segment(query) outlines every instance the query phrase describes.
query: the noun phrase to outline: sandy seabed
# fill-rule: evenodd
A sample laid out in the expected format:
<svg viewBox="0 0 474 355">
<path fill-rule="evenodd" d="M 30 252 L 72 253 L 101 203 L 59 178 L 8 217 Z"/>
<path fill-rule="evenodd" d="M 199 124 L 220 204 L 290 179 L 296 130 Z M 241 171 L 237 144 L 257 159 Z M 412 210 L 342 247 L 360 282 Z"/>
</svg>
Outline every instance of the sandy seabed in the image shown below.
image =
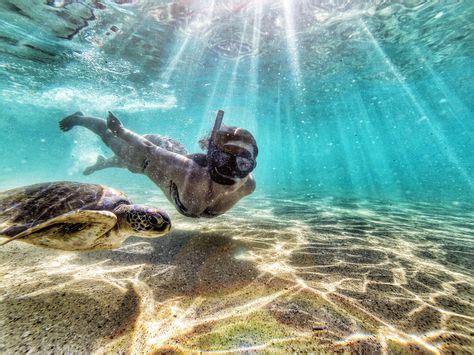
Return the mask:
<svg viewBox="0 0 474 355">
<path fill-rule="evenodd" d="M 460 204 L 394 203 L 375 201 L 307 198 L 294 199 L 249 198 L 225 216 L 210 220 L 191 220 L 172 212 L 175 229 L 168 235 L 157 239 L 130 238 L 119 250 L 75 253 L 38 248 L 21 242 L 9 243 L 0 249 L 0 353 L 44 352 L 151 353 L 216 351 L 307 352 L 414 353 L 473 353 L 474 297 L 474 208 Z M 157 194 L 144 196 L 135 190 L 136 200 L 172 210 Z"/>
</svg>

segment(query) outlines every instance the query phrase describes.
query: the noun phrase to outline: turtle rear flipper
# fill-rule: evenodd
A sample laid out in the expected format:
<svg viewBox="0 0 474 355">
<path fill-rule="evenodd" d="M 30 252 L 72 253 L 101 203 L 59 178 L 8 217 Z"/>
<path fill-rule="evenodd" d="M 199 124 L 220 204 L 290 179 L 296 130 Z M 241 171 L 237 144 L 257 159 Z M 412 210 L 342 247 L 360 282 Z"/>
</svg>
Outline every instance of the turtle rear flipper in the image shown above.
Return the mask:
<svg viewBox="0 0 474 355">
<path fill-rule="evenodd" d="M 79 250 L 113 248 L 121 241 L 107 241 L 102 237 L 109 232 L 117 223 L 117 218 L 114 213 L 107 211 L 80 210 L 67 213 L 51 219 L 28 229 L 16 235 L 4 242 L 0 244 L 3 245 L 15 240 L 20 240 L 32 244 L 52 248 L 66 250 Z"/>
</svg>

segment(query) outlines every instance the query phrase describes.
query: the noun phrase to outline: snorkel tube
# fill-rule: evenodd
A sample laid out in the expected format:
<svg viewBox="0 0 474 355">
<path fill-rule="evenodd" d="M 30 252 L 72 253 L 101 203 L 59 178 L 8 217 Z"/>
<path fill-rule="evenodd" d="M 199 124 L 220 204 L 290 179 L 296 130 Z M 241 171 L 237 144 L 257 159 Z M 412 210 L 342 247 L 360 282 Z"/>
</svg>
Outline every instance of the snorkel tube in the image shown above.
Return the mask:
<svg viewBox="0 0 474 355">
<path fill-rule="evenodd" d="M 217 151 L 217 147 L 215 143 L 216 139 L 217 133 L 221 128 L 224 114 L 224 110 L 218 110 L 214 125 L 209 142 L 207 160 L 208 158 L 208 165 L 209 163 L 211 179 L 216 182 L 223 185 L 231 185 L 235 183 L 235 182 L 232 178 L 219 174 L 216 168 L 212 163 L 214 159 L 213 158 Z"/>
<path fill-rule="evenodd" d="M 224 111 L 222 110 L 218 110 L 214 125 L 211 135 L 209 143 L 209 147 L 215 148 L 215 144 L 214 143 L 216 136 L 217 132 L 221 129 L 224 113 Z"/>
</svg>

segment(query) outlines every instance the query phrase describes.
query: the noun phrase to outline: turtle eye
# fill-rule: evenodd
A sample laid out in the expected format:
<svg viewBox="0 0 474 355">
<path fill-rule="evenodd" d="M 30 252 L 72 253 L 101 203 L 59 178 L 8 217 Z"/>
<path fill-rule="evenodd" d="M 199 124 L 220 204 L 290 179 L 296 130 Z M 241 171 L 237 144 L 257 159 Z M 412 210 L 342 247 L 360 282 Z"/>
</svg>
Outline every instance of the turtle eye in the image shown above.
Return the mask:
<svg viewBox="0 0 474 355">
<path fill-rule="evenodd" d="M 163 222 L 163 220 L 161 216 L 150 216 L 149 219 L 150 223 L 154 225 L 161 225 Z"/>
</svg>

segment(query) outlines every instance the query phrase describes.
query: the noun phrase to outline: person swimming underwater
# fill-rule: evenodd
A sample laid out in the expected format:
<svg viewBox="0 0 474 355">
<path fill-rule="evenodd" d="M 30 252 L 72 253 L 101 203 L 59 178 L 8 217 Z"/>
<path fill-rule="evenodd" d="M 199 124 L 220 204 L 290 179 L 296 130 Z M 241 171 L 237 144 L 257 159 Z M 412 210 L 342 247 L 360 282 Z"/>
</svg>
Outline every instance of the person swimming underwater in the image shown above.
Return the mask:
<svg viewBox="0 0 474 355">
<path fill-rule="evenodd" d="M 100 136 L 104 143 L 115 153 L 115 157 L 107 160 L 101 156 L 95 165 L 85 170 L 86 174 L 109 167 L 126 167 L 132 172 L 145 174 L 161 189 L 167 198 L 181 214 L 190 217 L 202 217 L 211 218 L 223 214 L 235 205 L 239 200 L 253 192 L 256 186 L 255 180 L 251 173 L 255 169 L 258 149 L 255 139 L 249 131 L 241 128 L 222 125 L 224 112 L 219 110 L 207 147 L 207 154 L 198 154 L 184 155 L 185 151 L 180 144 L 173 141 L 163 147 L 162 141 L 153 143 L 153 135 L 141 136 L 125 128 L 118 118 L 109 112 L 107 122 L 99 118 L 87 117 L 78 112 L 63 119 L 59 123 L 61 130 L 67 131 L 77 125 L 87 128 Z"/>
</svg>

